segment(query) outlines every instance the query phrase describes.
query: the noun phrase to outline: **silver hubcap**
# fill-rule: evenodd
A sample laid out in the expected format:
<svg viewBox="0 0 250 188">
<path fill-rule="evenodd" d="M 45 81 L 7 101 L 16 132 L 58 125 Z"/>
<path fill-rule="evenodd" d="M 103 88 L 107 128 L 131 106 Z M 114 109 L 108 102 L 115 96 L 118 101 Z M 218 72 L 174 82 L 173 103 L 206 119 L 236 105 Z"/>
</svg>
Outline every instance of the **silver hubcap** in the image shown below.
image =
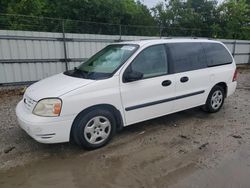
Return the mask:
<svg viewBox="0 0 250 188">
<path fill-rule="evenodd" d="M 88 121 L 88 122 L 84 129 L 84 136 L 87 141 L 92 144 L 99 144 L 103 142 L 107 139 L 110 134 L 111 130 L 111 124 L 109 120 L 106 117 L 102 116 L 97 116 Z"/>
<path fill-rule="evenodd" d="M 218 90 L 214 92 L 211 99 L 211 104 L 212 108 L 216 110 L 217 109 L 221 106 L 223 99 L 223 95 L 221 91 L 219 90 Z"/>
</svg>

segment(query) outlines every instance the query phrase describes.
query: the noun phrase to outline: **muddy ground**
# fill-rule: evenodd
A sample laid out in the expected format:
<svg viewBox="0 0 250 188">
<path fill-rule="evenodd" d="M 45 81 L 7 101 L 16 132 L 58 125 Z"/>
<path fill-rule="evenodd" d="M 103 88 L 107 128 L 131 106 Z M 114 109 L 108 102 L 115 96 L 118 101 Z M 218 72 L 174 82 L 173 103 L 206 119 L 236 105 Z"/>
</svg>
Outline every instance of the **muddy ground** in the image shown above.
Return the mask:
<svg viewBox="0 0 250 188">
<path fill-rule="evenodd" d="M 250 69 L 240 69 L 239 84 L 235 94 L 227 99 L 221 111 L 215 114 L 208 114 L 203 112 L 198 108 L 188 110 L 137 124 L 126 128 L 115 137 L 110 144 L 103 148 L 93 151 L 86 151 L 76 146 L 69 144 L 46 145 L 37 143 L 18 127 L 14 110 L 17 103 L 21 98 L 17 91 L 12 94 L 1 95 L 0 102 L 0 187 L 18 187 L 22 188 L 35 187 L 61 187 L 80 188 L 89 187 L 196 187 L 250 187 L 250 80 Z"/>
</svg>

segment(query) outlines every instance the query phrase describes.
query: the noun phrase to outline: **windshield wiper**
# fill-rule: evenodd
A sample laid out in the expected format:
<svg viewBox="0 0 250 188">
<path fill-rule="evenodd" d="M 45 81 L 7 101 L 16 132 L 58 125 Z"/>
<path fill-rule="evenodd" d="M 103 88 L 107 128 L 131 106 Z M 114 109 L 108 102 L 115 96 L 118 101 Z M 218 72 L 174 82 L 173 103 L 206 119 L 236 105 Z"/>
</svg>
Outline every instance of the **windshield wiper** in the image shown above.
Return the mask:
<svg viewBox="0 0 250 188">
<path fill-rule="evenodd" d="M 80 73 L 80 75 L 84 78 L 86 78 L 86 76 L 85 72 L 77 67 L 74 67 L 74 72 Z"/>
</svg>

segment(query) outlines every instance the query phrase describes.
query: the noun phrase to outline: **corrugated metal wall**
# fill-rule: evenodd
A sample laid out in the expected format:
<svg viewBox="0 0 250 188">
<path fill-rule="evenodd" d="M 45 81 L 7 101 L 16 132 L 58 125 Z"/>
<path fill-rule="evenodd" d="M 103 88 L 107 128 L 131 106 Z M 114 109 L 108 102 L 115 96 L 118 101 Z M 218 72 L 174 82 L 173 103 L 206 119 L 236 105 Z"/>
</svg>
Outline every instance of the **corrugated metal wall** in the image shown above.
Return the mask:
<svg viewBox="0 0 250 188">
<path fill-rule="evenodd" d="M 235 60 L 237 64 L 245 64 L 250 63 L 250 41 L 248 40 L 230 40 L 220 39 L 220 41 L 224 43 L 229 49 L 233 55 Z"/>
<path fill-rule="evenodd" d="M 132 36 L 106 35 L 82 34 L 74 34 L 66 33 L 64 39 L 62 33 L 38 32 L 20 31 L 0 30 L 0 84 L 24 82 L 40 80 L 51 75 L 65 71 L 66 67 L 65 56 L 67 58 L 67 65 L 70 70 L 107 45 L 120 40 L 135 40 L 152 38 L 156 37 Z M 220 40 L 225 43 L 234 55 L 237 63 L 239 64 L 250 63 L 249 57 L 250 53 L 250 41 Z M 64 41 L 66 45 L 66 50 L 64 48 Z"/>
</svg>

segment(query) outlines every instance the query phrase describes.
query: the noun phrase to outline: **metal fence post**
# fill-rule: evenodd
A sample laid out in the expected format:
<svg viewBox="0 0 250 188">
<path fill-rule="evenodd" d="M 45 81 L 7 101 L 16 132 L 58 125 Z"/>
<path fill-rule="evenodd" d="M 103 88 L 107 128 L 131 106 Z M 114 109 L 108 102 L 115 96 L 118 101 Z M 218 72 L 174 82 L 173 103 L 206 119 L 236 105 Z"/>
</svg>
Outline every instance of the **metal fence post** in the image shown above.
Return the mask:
<svg viewBox="0 0 250 188">
<path fill-rule="evenodd" d="M 121 34 L 122 36 L 122 29 L 120 23 L 119 26 L 119 41 L 121 41 L 121 36 L 122 38 Z"/>
<path fill-rule="evenodd" d="M 234 58 L 235 55 L 236 43 L 236 39 L 233 44 L 233 51 L 232 54 Z"/>
<path fill-rule="evenodd" d="M 162 26 L 160 24 L 159 30 L 160 28 L 159 33 L 161 39 L 162 37 Z"/>
<path fill-rule="evenodd" d="M 249 50 L 248 59 L 248 64 L 250 64 L 250 52 Z M 250 44 L 250 43 L 248 44 L 249 46 Z"/>
<path fill-rule="evenodd" d="M 68 62 L 67 51 L 66 44 L 65 29 L 65 24 L 63 19 L 62 22 L 62 28 L 63 40 L 64 54 L 65 68 L 67 72 L 68 69 Z"/>
</svg>

